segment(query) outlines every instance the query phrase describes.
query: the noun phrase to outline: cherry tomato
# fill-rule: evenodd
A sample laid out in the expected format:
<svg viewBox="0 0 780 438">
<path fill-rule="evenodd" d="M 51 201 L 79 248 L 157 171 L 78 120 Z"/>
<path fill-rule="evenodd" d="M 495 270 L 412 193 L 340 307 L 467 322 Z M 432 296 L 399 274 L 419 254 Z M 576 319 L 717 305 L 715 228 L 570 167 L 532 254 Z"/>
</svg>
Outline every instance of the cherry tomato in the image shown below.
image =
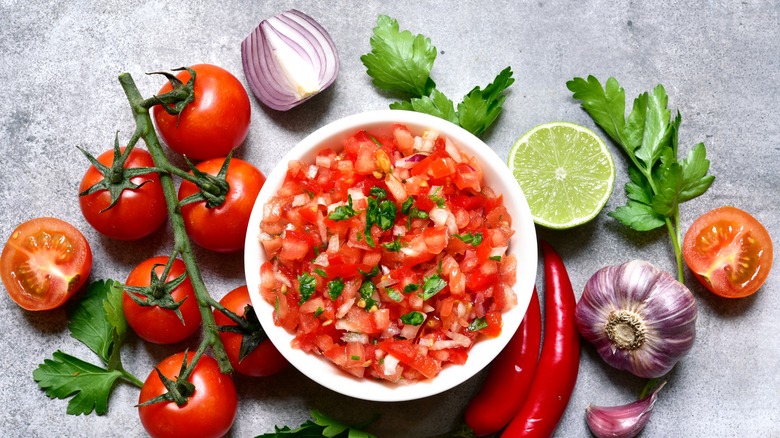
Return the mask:
<svg viewBox="0 0 780 438">
<path fill-rule="evenodd" d="M 231 377 L 220 372 L 217 362 L 211 357 L 203 355 L 188 379 L 194 386 L 194 392 L 189 396 L 186 404 L 179 406 L 174 401 L 163 401 L 139 407 L 139 415 L 141 422 L 149 435 L 155 438 L 180 437 L 221 437 L 229 431 L 235 419 L 238 401 L 235 387 Z M 152 371 L 144 382 L 139 398 L 139 405 L 167 392 L 156 371 Z M 167 379 L 175 380 L 181 370 L 184 353 L 177 353 L 165 359 L 156 366 Z M 188 361 L 192 360 L 194 352 L 187 353 Z"/>
<path fill-rule="evenodd" d="M 111 202 L 111 193 L 107 190 L 102 190 L 79 197 L 81 211 L 88 222 L 99 232 L 111 238 L 122 240 L 135 240 L 149 235 L 161 226 L 167 218 L 167 208 L 159 177 L 155 172 L 131 178 L 133 183 L 141 185 L 138 189 L 125 189 L 113 207 L 107 209 Z M 125 164 L 125 168 L 138 168 L 155 166 L 150 153 L 137 147 L 132 150 Z M 85 174 L 78 190 L 82 192 L 103 180 L 104 176 L 92 164 Z M 109 167 L 112 165 L 114 152 L 110 150 L 102 154 L 97 158 L 99 162 Z"/>
<path fill-rule="evenodd" d="M 33 311 L 48 310 L 58 307 L 83 286 L 89 275 L 92 265 L 92 253 L 89 244 L 81 232 L 69 223 L 56 218 L 43 217 L 30 220 L 19 225 L 11 234 L 3 249 L 0 259 L 0 276 L 11 298 L 22 308 Z"/>
<path fill-rule="evenodd" d="M 683 255 L 687 265 L 703 285 L 713 293 L 728 298 L 738 298 L 753 294 L 763 285 L 770 271 L 773 259 L 773 248 L 771 239 L 765 227 L 748 213 L 732 206 L 725 206 L 713 210 L 699 217 L 691 226 L 685 236 L 683 244 Z"/>
<path fill-rule="evenodd" d="M 194 100 L 178 115 L 171 115 L 158 105 L 151 109 L 160 137 L 171 149 L 196 161 L 225 156 L 234 148 L 240 145 L 247 136 L 250 122 L 251 106 L 246 90 L 237 78 L 223 68 L 207 64 L 191 66 L 196 73 L 194 88 Z M 192 75 L 186 70 L 178 73 L 177 78 L 186 84 Z M 173 86 L 168 82 L 160 90 L 158 95 L 171 91 Z"/>
<path fill-rule="evenodd" d="M 289 364 L 268 338 L 259 343 L 254 350 L 240 361 L 239 357 L 243 334 L 237 333 L 220 331 L 220 336 L 230 361 L 235 371 L 245 375 L 259 377 L 272 375 L 286 368 Z M 247 286 L 241 286 L 231 291 L 219 301 L 225 308 L 239 316 L 244 317 L 248 305 L 253 313 Z M 237 326 L 237 324 L 220 311 L 214 310 L 215 323 L 219 326 Z M 250 322 L 253 319 L 259 329 L 259 323 L 256 318 L 250 318 Z"/>
<path fill-rule="evenodd" d="M 191 239 L 199 245 L 210 250 L 225 253 L 238 251 L 243 248 L 250 215 L 257 197 L 266 179 L 262 172 L 247 162 L 236 158 L 231 158 L 226 178 L 230 187 L 223 204 L 209 209 L 204 201 L 184 205 L 181 209 L 187 232 Z M 217 175 L 226 158 L 218 158 L 199 163 L 196 168 L 208 174 Z M 178 194 L 179 201 L 199 191 L 197 186 L 190 181 L 182 181 Z"/>
<path fill-rule="evenodd" d="M 162 308 L 156 305 L 144 306 L 138 304 L 129 296 L 127 290 L 123 295 L 123 309 L 127 322 L 140 337 L 150 342 L 160 344 L 168 344 L 178 342 L 187 338 L 197 330 L 201 323 L 201 316 L 196 297 L 189 278 L 187 278 L 171 292 L 171 296 L 175 302 L 183 302 L 178 308 L 182 315 L 184 325 L 173 310 Z M 147 259 L 136 266 L 129 275 L 126 282 L 127 286 L 150 286 L 152 268 L 157 276 L 162 276 L 168 257 L 164 256 L 158 256 Z M 183 261 L 176 259 L 165 281 L 169 282 L 185 273 L 186 267 Z M 135 295 L 144 301 L 148 301 L 145 296 Z"/>
</svg>

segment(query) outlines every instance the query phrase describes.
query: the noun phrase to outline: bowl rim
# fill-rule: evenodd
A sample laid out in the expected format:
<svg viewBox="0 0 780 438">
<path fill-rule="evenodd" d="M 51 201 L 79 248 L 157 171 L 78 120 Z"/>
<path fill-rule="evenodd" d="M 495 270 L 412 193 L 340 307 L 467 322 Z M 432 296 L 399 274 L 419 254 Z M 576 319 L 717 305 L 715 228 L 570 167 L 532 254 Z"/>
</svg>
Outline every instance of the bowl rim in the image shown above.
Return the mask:
<svg viewBox="0 0 780 438">
<path fill-rule="evenodd" d="M 244 270 L 251 301 L 256 310 L 257 315 L 269 338 L 285 358 L 304 375 L 321 385 L 341 394 L 368 401 L 392 402 L 413 400 L 432 396 L 453 388 L 474 376 L 490 363 L 507 344 L 524 317 L 535 284 L 538 259 L 535 227 L 526 198 L 507 166 L 487 144 L 466 130 L 443 119 L 426 114 L 401 110 L 379 110 L 354 114 L 328 123 L 306 136 L 284 155 L 268 176 L 256 200 L 251 213 L 245 241 L 244 258 Z M 473 345 L 465 365 L 448 365 L 434 378 L 409 384 L 397 384 L 364 378 L 358 379 L 339 369 L 325 358 L 290 347 L 290 342 L 295 336 L 273 323 L 272 306 L 259 295 L 260 267 L 266 258 L 259 237 L 264 204 L 277 192 L 285 177 L 288 163 L 295 159 L 311 160 L 323 144 L 342 139 L 358 130 L 390 125 L 395 123 L 405 124 L 414 133 L 432 129 L 449 138 L 460 149 L 477 158 L 482 167 L 486 184 L 504 196 L 504 205 L 510 212 L 515 233 L 510 240 L 509 250 L 517 256 L 517 281 L 513 288 L 517 296 L 517 306 L 503 313 L 503 333 L 496 338 L 482 339 Z"/>
</svg>

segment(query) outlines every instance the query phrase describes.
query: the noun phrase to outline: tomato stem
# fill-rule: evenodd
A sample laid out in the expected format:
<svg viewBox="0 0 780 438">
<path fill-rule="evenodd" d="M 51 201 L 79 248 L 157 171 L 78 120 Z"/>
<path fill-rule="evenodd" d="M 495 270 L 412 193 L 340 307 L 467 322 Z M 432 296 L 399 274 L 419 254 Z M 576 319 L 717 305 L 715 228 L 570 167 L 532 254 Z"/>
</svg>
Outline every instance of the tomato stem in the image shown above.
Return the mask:
<svg viewBox="0 0 780 438">
<path fill-rule="evenodd" d="M 139 91 L 130 73 L 122 73 L 119 77 L 119 81 L 131 106 L 136 124 L 136 128 L 133 137 L 143 138 L 156 166 L 165 171 L 159 172 L 159 176 L 166 202 L 175 240 L 175 251 L 181 255 L 197 299 L 202 319 L 204 335 L 204 343 L 198 351 L 204 350 L 210 345 L 222 373 L 230 373 L 232 369 L 219 335 L 210 304 L 210 296 L 201 275 L 184 222 L 180 211 L 178 197 L 172 175 L 181 176 L 179 172 L 171 171 L 172 166 L 169 161 L 157 136 L 149 113 L 150 101 L 155 100 L 144 100 Z M 197 355 L 193 363 L 201 356 Z M 155 102 L 160 103 L 159 99 Z"/>
</svg>

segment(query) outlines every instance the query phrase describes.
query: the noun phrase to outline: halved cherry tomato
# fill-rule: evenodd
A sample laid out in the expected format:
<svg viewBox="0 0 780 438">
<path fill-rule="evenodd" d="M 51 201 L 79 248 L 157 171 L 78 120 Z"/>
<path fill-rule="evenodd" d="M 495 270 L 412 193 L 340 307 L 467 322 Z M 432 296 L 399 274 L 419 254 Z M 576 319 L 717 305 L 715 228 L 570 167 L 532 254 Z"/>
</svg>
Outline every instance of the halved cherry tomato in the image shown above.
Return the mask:
<svg viewBox="0 0 780 438">
<path fill-rule="evenodd" d="M 177 152 L 197 161 L 226 156 L 232 149 L 240 145 L 248 134 L 251 112 L 251 107 L 247 92 L 239 80 L 227 70 L 214 65 L 201 64 L 190 67 L 196 72 L 194 88 L 194 100 L 178 115 L 168 114 L 160 105 L 152 107 L 152 114 L 161 138 L 170 148 Z M 185 84 L 190 78 L 190 73 L 185 70 L 175 76 Z M 172 90 L 171 83 L 166 83 L 157 94 L 163 94 Z"/>
<path fill-rule="evenodd" d="M 771 239 L 765 227 L 748 213 L 735 207 L 725 206 L 713 210 L 699 217 L 691 226 L 687 232 L 683 244 L 683 255 L 687 265 L 703 285 L 712 292 L 723 297 L 732 298 L 744 297 L 755 293 L 765 281 L 771 269 L 773 258 L 773 248 Z"/>
<path fill-rule="evenodd" d="M 81 232 L 69 223 L 56 218 L 43 217 L 30 220 L 19 225 L 11 234 L 3 250 L 0 259 L 0 273 L 3 283 L 11 298 L 22 308 L 35 311 L 52 309 L 61 305 L 86 282 L 92 267 L 92 254 L 90 246 Z"/>
<path fill-rule="evenodd" d="M 264 339 L 247 355 L 243 359 L 239 358 L 243 336 L 256 336 L 257 332 L 245 334 L 225 331 L 220 331 L 220 336 L 231 364 L 235 371 L 245 375 L 259 377 L 272 375 L 286 368 L 289 364 L 268 338 L 264 334 L 260 328 L 261 333 Z M 225 308 L 239 316 L 246 318 L 245 312 L 249 310 L 253 311 L 247 286 L 243 285 L 229 292 L 219 301 Z M 235 322 L 219 310 L 214 310 L 215 323 L 219 326 L 238 326 Z M 256 323 L 260 327 L 255 316 L 250 323 Z"/>
</svg>

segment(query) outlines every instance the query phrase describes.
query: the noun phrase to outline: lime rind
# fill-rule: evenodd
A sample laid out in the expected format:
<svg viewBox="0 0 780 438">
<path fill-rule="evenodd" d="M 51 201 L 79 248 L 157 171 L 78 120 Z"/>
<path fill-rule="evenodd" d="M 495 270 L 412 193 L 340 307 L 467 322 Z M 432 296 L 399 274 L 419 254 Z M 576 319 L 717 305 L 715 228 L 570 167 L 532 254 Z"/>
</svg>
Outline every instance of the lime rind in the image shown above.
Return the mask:
<svg viewBox="0 0 780 438">
<path fill-rule="evenodd" d="M 615 168 L 612 156 L 603 140 L 588 128 L 568 122 L 551 122 L 534 127 L 517 140 L 509 151 L 508 164 L 526 197 L 535 223 L 548 228 L 559 229 L 571 228 L 592 221 L 605 206 L 613 190 L 615 177 Z"/>
</svg>

